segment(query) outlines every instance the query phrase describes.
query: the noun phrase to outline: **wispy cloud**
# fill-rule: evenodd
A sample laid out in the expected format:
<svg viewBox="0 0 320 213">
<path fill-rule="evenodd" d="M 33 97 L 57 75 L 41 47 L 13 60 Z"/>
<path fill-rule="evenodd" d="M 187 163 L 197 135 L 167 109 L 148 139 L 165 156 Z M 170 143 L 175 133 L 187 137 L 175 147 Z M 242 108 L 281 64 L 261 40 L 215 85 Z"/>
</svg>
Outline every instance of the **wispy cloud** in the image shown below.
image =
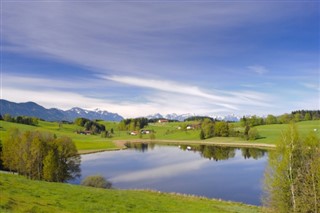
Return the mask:
<svg viewBox="0 0 320 213">
<path fill-rule="evenodd" d="M 125 76 L 106 76 L 103 78 L 125 84 L 141 87 L 149 88 L 161 91 L 185 95 L 189 96 L 193 96 L 206 99 L 215 103 L 213 104 L 231 109 L 238 109 L 238 105 L 247 104 L 266 105 L 265 101 L 266 101 L 265 95 L 261 93 L 248 91 L 241 92 L 219 91 L 215 90 L 210 92 L 206 92 L 196 86 L 190 85 L 185 85 L 178 82 L 173 81 L 161 80 L 147 79 Z"/>
<path fill-rule="evenodd" d="M 318 83 L 300 83 L 301 85 L 309 89 L 316 90 L 320 91 L 320 79 L 319 81 Z M 320 74 L 319 73 L 319 78 L 320 78 Z"/>
<path fill-rule="evenodd" d="M 77 4 L 65 2 L 36 2 L 16 3 L 4 2 L 2 11 L 5 18 L 3 22 L 3 38 L 11 44 L 3 46 L 5 50 L 35 55 L 39 57 L 47 57 L 69 62 L 86 67 L 90 67 L 94 72 L 130 74 L 137 73 L 147 73 L 170 76 L 173 70 L 177 71 L 176 63 L 172 62 L 171 58 L 186 61 L 195 55 L 202 56 L 219 56 L 223 53 L 228 54 L 243 49 L 237 41 L 237 45 L 225 45 L 233 41 L 230 37 L 226 38 L 223 32 L 234 26 L 241 26 L 255 21 L 258 15 L 261 21 L 270 21 L 277 17 L 276 12 L 271 16 L 260 15 L 254 12 L 262 9 L 270 11 L 276 6 L 272 4 L 255 4 L 243 3 L 235 4 L 221 3 L 216 5 L 191 2 L 150 3 L 142 2 L 135 3 L 105 2 L 92 2 L 88 3 L 82 2 Z M 193 37 L 205 29 L 210 29 L 210 34 L 216 39 L 211 39 L 211 46 Z M 126 15 L 119 15 L 119 11 L 123 11 Z M 187 70 L 181 69 L 182 74 Z M 254 13 L 255 19 L 250 15 Z"/>
<path fill-rule="evenodd" d="M 18 102 L 34 101 L 48 108 L 56 107 L 57 108 L 68 109 L 72 107 L 77 106 L 89 109 L 93 109 L 98 107 L 109 111 L 116 112 L 126 117 L 134 116 L 144 116 L 159 112 L 166 114 L 175 112 L 180 114 L 189 113 L 203 114 L 210 113 L 220 113 L 243 112 L 244 108 L 249 109 L 255 106 L 269 106 L 268 103 L 272 99 L 265 94 L 251 91 L 206 91 L 196 86 L 184 84 L 174 81 L 146 79 L 124 76 L 105 76 L 100 79 L 91 80 L 84 86 L 81 80 L 68 81 L 52 79 L 45 79 L 41 77 L 28 77 L 5 74 L 3 79 L 2 92 L 2 98 Z M 131 91 L 131 87 L 138 87 L 143 88 L 144 92 L 139 94 L 135 94 L 130 92 L 129 96 L 123 95 L 124 97 L 116 101 L 108 98 L 101 98 L 95 94 L 89 87 L 95 87 L 98 91 L 104 90 L 108 91 L 110 89 L 102 86 L 107 85 L 114 84 L 119 83 L 127 85 L 126 91 Z M 130 95 L 136 97 L 131 100 Z M 81 89 L 82 93 L 77 92 Z"/>
<path fill-rule="evenodd" d="M 268 73 L 269 71 L 266 67 L 259 65 L 251 65 L 253 66 L 248 66 L 247 68 L 252 71 L 260 75 L 262 75 Z"/>
<path fill-rule="evenodd" d="M 229 99 L 223 96 L 216 95 L 207 93 L 199 89 L 198 87 L 190 85 L 184 85 L 178 82 L 163 80 L 145 79 L 126 76 L 112 76 L 108 77 L 108 76 L 103 78 L 114 81 L 139 87 L 151 88 L 152 89 L 168 92 L 181 94 L 194 96 L 209 99 L 213 101 L 217 101 L 216 104 L 219 105 L 229 108 L 234 109 L 236 109 L 236 107 L 227 103 L 231 101 Z"/>
<path fill-rule="evenodd" d="M 161 113 L 232 112 L 264 111 L 269 107 L 277 94 L 270 95 L 262 89 L 255 87 L 248 88 L 244 92 L 238 85 L 242 84 L 249 71 L 260 75 L 268 74 L 269 79 L 288 78 L 288 70 L 275 75 L 276 70 L 269 70 L 269 64 L 283 63 L 273 59 L 262 61 L 256 55 L 261 53 L 261 58 L 275 50 L 266 49 L 266 54 L 260 51 L 265 47 L 278 31 L 274 29 L 274 24 L 281 20 L 284 24 L 287 18 L 291 23 L 293 17 L 308 10 L 308 14 L 318 13 L 314 5 L 299 3 L 291 4 L 288 8 L 286 3 L 262 2 L 258 4 L 247 2 L 226 3 L 222 2 L 125 2 L 97 1 L 93 2 L 39 1 L 7 1 L 2 3 L 2 21 L 3 56 L 7 56 L 6 66 L 10 65 L 14 73 L 20 73 L 20 77 L 9 75 L 10 71 L 6 72 L 3 78 L 3 97 L 13 101 L 35 101 L 47 107 L 53 106 L 65 108 L 75 106 L 90 108 L 100 107 L 117 112 L 125 116 L 140 116 L 161 111 Z M 14 56 L 23 58 L 22 62 L 29 66 L 28 59 L 34 58 L 40 61 L 50 61 L 50 65 L 55 64 L 67 64 L 85 70 L 88 74 L 85 78 L 79 73 L 79 78 L 66 79 L 64 71 L 56 70 L 57 79 L 53 78 L 51 73 L 44 71 L 43 76 L 32 75 L 32 66 L 27 70 L 16 68 Z M 314 69 L 313 58 L 316 54 L 312 51 L 304 59 L 307 68 Z M 301 74 L 299 67 L 292 77 L 299 79 L 306 73 Z M 247 63 L 246 73 L 236 71 Z M 256 85 L 262 82 L 249 80 L 247 85 Z M 276 49 L 280 52 L 292 51 L 291 49 Z M 306 52 L 299 50 L 297 58 Z M 288 60 L 291 65 L 293 60 L 289 56 Z M 261 37 L 256 38 L 262 30 Z M 251 64 L 252 60 L 259 64 Z M 317 75 L 312 72 L 311 77 Z M 231 85 L 231 89 L 224 85 Z M 139 93 L 134 90 L 140 88 Z M 219 66 L 223 69 L 214 69 Z M 77 74 L 76 68 L 72 71 Z M 287 65 L 283 70 L 289 69 Z M 112 98 L 111 93 L 116 94 Z M 248 32 L 245 28 L 253 31 Z"/>
</svg>

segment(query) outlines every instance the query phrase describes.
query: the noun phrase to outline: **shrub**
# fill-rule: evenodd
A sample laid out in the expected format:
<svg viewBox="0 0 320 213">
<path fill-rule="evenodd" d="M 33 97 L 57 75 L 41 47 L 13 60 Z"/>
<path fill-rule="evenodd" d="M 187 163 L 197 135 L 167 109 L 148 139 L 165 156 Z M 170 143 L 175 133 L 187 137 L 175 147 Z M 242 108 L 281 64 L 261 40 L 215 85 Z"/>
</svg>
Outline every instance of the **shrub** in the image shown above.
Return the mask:
<svg viewBox="0 0 320 213">
<path fill-rule="evenodd" d="M 89 176 L 84 179 L 81 183 L 81 185 L 86 186 L 88 186 L 98 188 L 108 188 L 108 189 L 112 187 L 112 183 L 106 180 L 103 176 L 97 175 L 92 175 L 94 176 Z"/>
<path fill-rule="evenodd" d="M 251 140 L 255 140 L 259 138 L 260 137 L 257 129 L 255 128 L 250 128 L 249 132 L 248 133 L 248 139 Z"/>
</svg>

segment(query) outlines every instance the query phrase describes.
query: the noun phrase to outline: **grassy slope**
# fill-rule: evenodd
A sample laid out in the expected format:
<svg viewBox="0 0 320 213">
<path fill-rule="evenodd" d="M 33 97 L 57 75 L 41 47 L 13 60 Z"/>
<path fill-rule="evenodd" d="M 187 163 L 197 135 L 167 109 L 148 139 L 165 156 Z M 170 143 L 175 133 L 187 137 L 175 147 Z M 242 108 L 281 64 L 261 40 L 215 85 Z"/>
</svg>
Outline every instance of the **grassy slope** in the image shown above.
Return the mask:
<svg viewBox="0 0 320 213">
<path fill-rule="evenodd" d="M 274 124 L 272 125 L 267 125 L 257 126 L 256 128 L 258 129 L 259 133 L 262 138 L 255 141 L 255 142 L 260 143 L 274 144 L 279 138 L 281 136 L 281 132 L 287 129 L 288 125 L 286 124 Z M 317 121 L 306 121 L 295 123 L 297 124 L 300 136 L 304 137 L 309 133 L 317 129 L 316 133 L 319 138 L 320 138 L 320 120 L 315 120 Z"/>
<path fill-rule="evenodd" d="M 242 204 L 223 201 L 211 200 L 205 198 L 201 198 L 146 191 L 122 190 L 106 190 L 67 184 L 42 182 L 43 181 L 32 181 L 20 176 L 8 174 L 0 174 L 0 212 L 207 212 L 218 213 L 237 212 L 241 213 L 260 212 L 261 208 L 253 206 L 249 206 Z"/>
<path fill-rule="evenodd" d="M 76 134 L 75 131 L 80 128 L 78 126 L 70 124 L 63 124 L 60 130 L 57 122 L 52 122 L 40 121 L 38 127 L 28 125 L 24 125 L 10 122 L 0 121 L 0 126 L 2 127 L 0 132 L 0 136 L 1 140 L 5 140 L 7 136 L 7 131 L 11 128 L 15 127 L 21 130 L 21 131 L 34 130 L 50 132 L 55 134 L 58 136 L 67 136 L 73 139 L 79 151 L 80 150 L 89 150 L 110 149 L 114 149 L 117 147 L 111 141 L 110 139 L 102 138 L 98 135 L 84 135 Z"/>
</svg>

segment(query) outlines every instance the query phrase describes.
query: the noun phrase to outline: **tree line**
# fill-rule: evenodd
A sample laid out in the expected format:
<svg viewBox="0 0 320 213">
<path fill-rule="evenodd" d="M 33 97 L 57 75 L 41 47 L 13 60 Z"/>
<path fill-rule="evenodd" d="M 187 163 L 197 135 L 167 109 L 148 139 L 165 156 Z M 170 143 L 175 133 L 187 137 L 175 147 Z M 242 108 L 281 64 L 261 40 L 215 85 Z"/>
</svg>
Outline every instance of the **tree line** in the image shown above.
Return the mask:
<svg viewBox="0 0 320 213">
<path fill-rule="evenodd" d="M 201 128 L 199 136 L 201 140 L 207 139 L 213 137 L 230 137 L 228 136 L 235 137 L 243 137 L 247 140 L 254 140 L 258 138 L 259 138 L 259 134 L 257 130 L 254 128 L 250 128 L 248 125 L 245 129 L 243 133 L 238 130 L 235 130 L 235 129 L 232 123 L 229 123 L 225 121 L 214 121 L 210 119 L 206 118 L 201 122 L 201 124 L 200 128 Z"/>
<path fill-rule="evenodd" d="M 255 115 L 251 116 L 243 116 L 240 120 L 241 125 L 245 127 L 245 126 L 249 126 L 251 127 L 260 125 L 273 124 L 288 124 L 293 121 L 295 122 L 304 121 L 315 120 L 319 120 L 320 118 L 320 110 L 300 110 L 298 111 L 294 111 L 290 114 L 286 113 L 279 116 L 275 116 L 270 114 L 266 116 L 268 117 L 263 118 Z"/>
<path fill-rule="evenodd" d="M 76 118 L 74 122 L 74 124 L 78 125 L 79 126 L 84 127 L 85 132 L 86 131 L 89 131 L 93 133 L 94 134 L 99 134 L 106 131 L 106 129 L 105 125 L 99 123 L 95 121 L 90 120 L 85 118 Z"/>
<path fill-rule="evenodd" d="M 146 126 L 148 125 L 148 119 L 143 117 L 139 118 L 133 118 L 125 119 L 119 122 L 118 127 L 119 130 L 122 131 L 133 131 L 142 129 Z"/>
<path fill-rule="evenodd" d="M 50 133 L 35 131 L 27 131 L 23 133 L 16 128 L 9 130 L 9 137 L 3 141 L 1 155 L 2 162 L 5 169 L 12 172 L 16 172 L 21 175 L 23 175 L 31 179 L 51 181 L 54 182 L 64 182 L 79 176 L 80 174 L 80 156 L 78 153 L 75 145 L 69 137 L 57 137 Z"/>
<path fill-rule="evenodd" d="M 22 124 L 31 125 L 35 126 L 38 125 L 38 121 L 39 119 L 35 117 L 23 116 L 19 116 L 13 117 L 9 114 L 5 114 L 4 116 L 0 115 L 0 120 L 5 120 L 3 121 L 18 123 Z"/>
</svg>

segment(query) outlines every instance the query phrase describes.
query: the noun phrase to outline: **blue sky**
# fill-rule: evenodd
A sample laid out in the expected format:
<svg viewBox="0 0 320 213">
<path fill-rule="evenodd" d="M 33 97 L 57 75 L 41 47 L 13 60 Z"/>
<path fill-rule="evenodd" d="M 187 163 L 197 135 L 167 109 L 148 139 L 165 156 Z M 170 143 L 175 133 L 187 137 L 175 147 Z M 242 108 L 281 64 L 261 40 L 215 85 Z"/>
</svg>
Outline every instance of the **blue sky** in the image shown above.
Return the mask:
<svg viewBox="0 0 320 213">
<path fill-rule="evenodd" d="M 98 108 L 118 113 L 126 117 L 144 116 L 155 113 L 192 113 L 202 115 L 225 115 L 229 114 L 244 115 L 251 114 L 262 115 L 273 114 L 277 115 L 299 109 L 320 109 L 320 22 L 320 1 L 125 1 L 5 1 L 1 2 L 1 98 L 16 102 L 34 101 L 48 108 L 68 109 L 76 106 L 88 109 Z"/>
</svg>

